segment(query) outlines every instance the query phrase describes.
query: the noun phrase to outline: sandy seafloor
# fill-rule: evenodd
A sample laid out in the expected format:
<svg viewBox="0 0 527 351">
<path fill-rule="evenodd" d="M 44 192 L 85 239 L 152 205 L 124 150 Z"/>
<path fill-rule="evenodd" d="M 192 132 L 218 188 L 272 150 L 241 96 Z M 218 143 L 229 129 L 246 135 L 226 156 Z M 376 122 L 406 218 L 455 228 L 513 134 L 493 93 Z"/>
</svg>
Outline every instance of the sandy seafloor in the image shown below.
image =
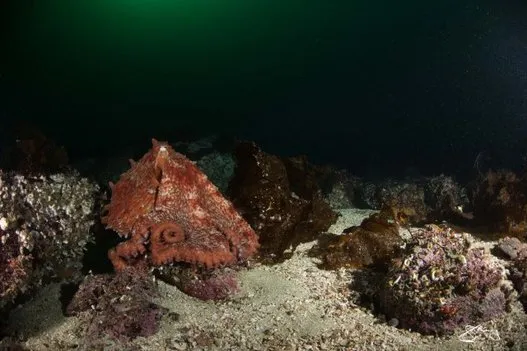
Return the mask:
<svg viewBox="0 0 527 351">
<path fill-rule="evenodd" d="M 128 346 L 108 346 L 99 349 L 113 350 L 351 350 L 527 350 L 527 317 L 519 303 L 515 303 L 508 314 L 496 320 L 473 327 L 471 333 L 462 329 L 452 336 L 446 337 L 423 336 L 417 333 L 392 327 L 372 314 L 368 309 L 354 304 L 349 284 L 358 275 L 352 270 L 327 271 L 317 268 L 317 260 L 308 256 L 307 252 L 314 242 L 301 245 L 290 260 L 273 266 L 256 265 L 249 270 L 240 272 L 242 292 L 232 300 L 221 302 L 204 302 L 185 295 L 172 286 L 159 282 L 161 297 L 157 302 L 170 310 L 172 314 L 163 319 L 160 330 L 156 335 L 146 338 L 137 338 Z M 59 299 L 60 285 L 51 285 L 46 288 L 32 301 L 12 312 L 8 328 L 25 339 L 24 346 L 34 351 L 54 351 L 82 349 L 82 326 L 80 318 L 63 316 Z M 328 231 L 339 234 L 346 227 L 359 224 L 371 211 L 352 209 L 344 209 L 338 222 Z"/>
</svg>

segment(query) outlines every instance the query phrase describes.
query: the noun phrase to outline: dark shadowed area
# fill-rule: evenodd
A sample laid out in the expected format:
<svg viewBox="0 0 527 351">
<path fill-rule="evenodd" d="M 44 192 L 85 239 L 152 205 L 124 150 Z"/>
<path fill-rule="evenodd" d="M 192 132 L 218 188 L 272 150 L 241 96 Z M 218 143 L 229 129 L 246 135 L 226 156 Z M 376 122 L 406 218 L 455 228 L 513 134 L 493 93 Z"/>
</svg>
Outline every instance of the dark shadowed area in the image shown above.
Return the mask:
<svg viewBox="0 0 527 351">
<path fill-rule="evenodd" d="M 173 141 L 214 133 L 256 141 L 265 151 L 282 155 L 307 154 L 315 163 L 332 163 L 358 174 L 375 176 L 446 173 L 469 177 L 478 153 L 484 155 L 485 167 L 522 168 L 527 151 L 527 6 L 517 0 L 495 1 L 330 1 L 236 0 L 214 1 L 119 0 L 39 1 L 3 1 L 0 10 L 1 41 L 0 70 L 0 112 L 3 133 L 16 121 L 31 120 L 60 144 L 64 144 L 73 160 L 107 154 L 133 144 L 145 151 L 151 137 Z"/>
</svg>

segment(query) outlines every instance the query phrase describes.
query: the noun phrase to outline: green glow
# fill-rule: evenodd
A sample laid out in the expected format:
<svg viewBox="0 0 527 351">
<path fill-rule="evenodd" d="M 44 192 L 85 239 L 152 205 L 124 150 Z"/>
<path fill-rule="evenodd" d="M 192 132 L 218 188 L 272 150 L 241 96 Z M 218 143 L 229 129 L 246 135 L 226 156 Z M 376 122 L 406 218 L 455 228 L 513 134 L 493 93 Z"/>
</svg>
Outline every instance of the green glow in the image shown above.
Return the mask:
<svg viewBox="0 0 527 351">
<path fill-rule="evenodd" d="M 338 48 L 356 50 L 358 56 L 367 51 L 360 46 L 371 25 L 384 21 L 366 14 L 359 5 L 337 5 L 335 1 L 235 0 L 49 0 L 34 2 L 33 10 L 25 14 L 18 23 L 16 40 L 6 46 L 12 54 L 12 71 L 17 77 L 24 76 L 41 90 L 55 91 L 65 95 L 80 93 L 99 99 L 127 98 L 132 94 L 164 95 L 179 103 L 193 96 L 232 103 L 250 96 L 257 100 L 263 93 L 280 95 L 292 90 L 305 77 L 322 72 Z"/>
</svg>

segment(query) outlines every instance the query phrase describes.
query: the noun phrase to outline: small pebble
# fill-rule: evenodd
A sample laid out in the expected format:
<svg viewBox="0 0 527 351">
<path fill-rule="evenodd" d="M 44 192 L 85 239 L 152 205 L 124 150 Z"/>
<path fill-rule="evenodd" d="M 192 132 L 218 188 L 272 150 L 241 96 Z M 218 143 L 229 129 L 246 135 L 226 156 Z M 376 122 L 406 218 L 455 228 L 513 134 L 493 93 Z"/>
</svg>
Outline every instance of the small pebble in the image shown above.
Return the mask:
<svg viewBox="0 0 527 351">
<path fill-rule="evenodd" d="M 386 323 L 390 326 L 393 327 L 397 327 L 399 323 L 399 320 L 396 318 L 392 318 Z"/>
</svg>

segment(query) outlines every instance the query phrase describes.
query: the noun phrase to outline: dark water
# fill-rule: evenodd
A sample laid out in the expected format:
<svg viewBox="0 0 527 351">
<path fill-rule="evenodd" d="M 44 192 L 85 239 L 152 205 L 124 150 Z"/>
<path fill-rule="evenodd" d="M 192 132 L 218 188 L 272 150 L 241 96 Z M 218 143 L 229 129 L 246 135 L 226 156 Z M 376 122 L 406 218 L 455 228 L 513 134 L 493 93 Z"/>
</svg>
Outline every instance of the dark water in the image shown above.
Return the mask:
<svg viewBox="0 0 527 351">
<path fill-rule="evenodd" d="M 215 133 L 256 140 L 267 151 L 285 155 L 305 153 L 315 162 L 337 164 L 359 174 L 401 175 L 407 172 L 469 174 L 480 151 L 497 166 L 521 168 L 527 145 L 527 7 L 520 1 L 395 1 L 279 0 L 185 0 L 62 0 L 1 2 L 0 113 L 3 131 L 16 121 L 30 120 L 67 148 L 72 158 L 101 155 L 132 143 L 144 144 L 145 152 L 151 137 L 175 141 L 179 138 Z"/>
</svg>

